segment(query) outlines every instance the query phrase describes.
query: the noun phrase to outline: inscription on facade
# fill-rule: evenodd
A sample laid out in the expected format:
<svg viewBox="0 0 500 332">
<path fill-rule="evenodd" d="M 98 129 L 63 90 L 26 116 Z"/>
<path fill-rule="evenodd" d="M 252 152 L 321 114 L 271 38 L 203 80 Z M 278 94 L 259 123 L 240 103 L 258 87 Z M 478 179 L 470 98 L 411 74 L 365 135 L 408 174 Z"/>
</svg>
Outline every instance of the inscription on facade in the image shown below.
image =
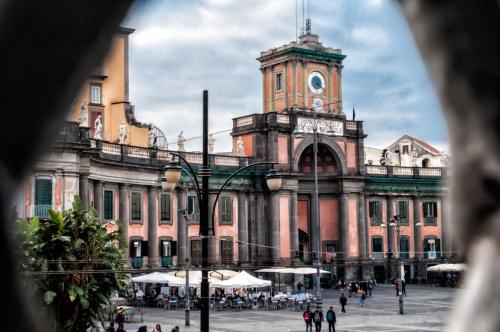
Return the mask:
<svg viewBox="0 0 500 332">
<path fill-rule="evenodd" d="M 304 133 L 313 133 L 314 125 L 316 121 L 317 127 L 317 132 L 321 134 L 325 134 L 339 136 L 343 136 L 344 127 L 343 122 L 326 119 L 315 119 L 302 117 L 298 117 L 297 122 L 297 131 Z"/>
</svg>

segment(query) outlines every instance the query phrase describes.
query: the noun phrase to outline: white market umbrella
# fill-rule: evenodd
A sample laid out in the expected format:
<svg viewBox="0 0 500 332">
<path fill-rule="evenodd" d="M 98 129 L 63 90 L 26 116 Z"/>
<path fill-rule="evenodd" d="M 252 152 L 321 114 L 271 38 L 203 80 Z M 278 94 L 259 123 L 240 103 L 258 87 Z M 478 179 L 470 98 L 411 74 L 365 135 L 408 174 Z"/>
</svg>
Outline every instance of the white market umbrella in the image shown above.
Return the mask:
<svg viewBox="0 0 500 332">
<path fill-rule="evenodd" d="M 308 275 L 306 274 L 315 274 L 317 273 L 317 269 L 316 268 L 308 267 L 300 267 L 302 268 L 297 268 L 291 269 L 289 269 L 294 271 L 289 273 Z M 330 274 L 331 272 L 325 270 L 321 270 L 318 272 L 323 273 L 325 273 Z"/>
<path fill-rule="evenodd" d="M 464 271 L 466 268 L 466 264 L 460 263 L 454 264 L 448 263 L 444 263 L 446 264 L 440 264 L 432 266 L 427 268 L 427 271 L 432 272 L 457 272 Z"/>
<path fill-rule="evenodd" d="M 169 275 L 165 273 L 155 272 L 131 278 L 132 282 L 143 283 L 167 283 L 171 286 L 182 286 L 182 279 L 174 276 Z"/>
<path fill-rule="evenodd" d="M 228 288 L 254 288 L 267 287 L 271 286 L 271 280 L 265 280 L 257 278 L 244 271 L 242 271 L 233 277 L 227 280 L 221 282 L 222 286 Z"/>
<path fill-rule="evenodd" d="M 257 270 L 254 272 L 271 273 L 293 273 L 290 271 L 294 269 L 279 267 L 275 267 L 273 268 L 266 268 Z"/>
<path fill-rule="evenodd" d="M 200 287 L 201 285 L 202 273 L 200 270 L 190 270 L 189 273 L 189 286 L 192 287 Z M 186 270 L 178 270 L 180 271 L 176 271 L 168 272 L 167 274 L 178 277 L 182 282 L 181 286 L 185 286 L 186 279 L 185 278 L 186 274 Z M 211 287 L 223 287 L 219 285 L 221 281 L 213 277 L 209 277 L 209 283 Z"/>
<path fill-rule="evenodd" d="M 221 280 L 226 280 L 231 278 L 239 273 L 239 271 L 227 270 L 213 270 L 215 271 L 210 271 L 209 274 L 210 277 L 213 278 Z"/>
</svg>

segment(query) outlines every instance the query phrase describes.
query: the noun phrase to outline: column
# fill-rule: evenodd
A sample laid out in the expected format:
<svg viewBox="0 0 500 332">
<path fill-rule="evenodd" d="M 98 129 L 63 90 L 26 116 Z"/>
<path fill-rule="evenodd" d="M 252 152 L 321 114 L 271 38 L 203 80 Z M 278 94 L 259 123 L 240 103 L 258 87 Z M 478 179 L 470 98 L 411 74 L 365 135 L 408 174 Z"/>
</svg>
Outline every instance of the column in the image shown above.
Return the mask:
<svg viewBox="0 0 500 332">
<path fill-rule="evenodd" d="M 290 235 L 291 239 L 290 239 L 292 255 L 292 261 L 299 259 L 294 259 L 294 257 L 298 257 L 299 247 L 298 223 L 297 197 L 297 191 L 292 191 L 290 195 Z"/>
<path fill-rule="evenodd" d="M 89 205 L 89 194 L 88 189 L 89 191 L 88 178 L 88 174 L 80 174 L 79 185 L 79 194 L 83 207 L 88 207 Z"/>
<path fill-rule="evenodd" d="M 128 201 L 129 186 L 125 184 L 119 184 L 119 216 L 121 231 L 124 240 L 129 246 L 128 231 L 128 226 L 129 222 L 128 215 L 128 204 L 127 199 Z M 129 252 L 128 249 L 125 253 L 125 257 L 129 256 Z"/>
<path fill-rule="evenodd" d="M 442 256 L 448 258 L 452 256 L 451 237 L 449 221 L 447 217 L 447 205 L 446 198 L 442 197 L 441 200 L 441 211 L 437 212 L 441 214 L 441 246 Z"/>
<path fill-rule="evenodd" d="M 327 103 L 329 104 L 327 108 L 328 108 L 328 112 L 331 113 L 333 109 L 334 105 L 331 103 L 333 102 L 332 95 L 333 75 L 333 68 L 334 68 L 332 63 L 329 63 L 328 66 L 327 85 Z"/>
<path fill-rule="evenodd" d="M 262 107 L 263 112 L 266 112 L 266 82 L 265 69 L 261 68 L 260 69 L 260 70 L 262 74 L 262 93 L 263 109 Z"/>
<path fill-rule="evenodd" d="M 216 237 L 212 236 L 209 239 L 209 265 L 211 265 L 215 264 L 220 261 L 220 256 L 217 252 L 217 243 L 218 239 Z M 216 196 L 217 195 L 213 193 L 209 193 L 209 228 L 213 229 L 213 233 L 209 233 L 210 235 L 214 234 L 218 236 L 218 234 L 215 234 L 215 231 L 218 221 L 217 219 L 214 219 L 214 223 L 212 226 L 212 217 L 214 206 Z M 217 217 L 217 214 L 214 216 Z"/>
<path fill-rule="evenodd" d="M 148 187 L 148 264 L 155 267 L 160 265 L 159 262 L 159 246 L 157 232 L 157 206 L 156 202 L 157 202 L 158 189 L 153 187 Z"/>
<path fill-rule="evenodd" d="M 338 73 L 337 77 L 338 91 L 338 100 L 343 100 L 342 97 L 342 71 L 343 65 L 338 65 Z M 341 114 L 343 113 L 343 102 L 339 102 L 341 103 L 338 103 L 338 113 Z"/>
<path fill-rule="evenodd" d="M 268 238 L 269 232 L 267 228 L 268 223 L 267 222 L 268 215 L 265 210 L 266 202 L 265 198 L 263 193 L 257 193 L 256 211 L 256 215 L 257 231 L 256 241 L 258 245 L 257 248 L 257 263 L 263 263 L 264 261 L 268 261 L 270 256 L 268 252 L 268 248 L 264 246 L 269 244 Z M 266 207 L 269 208 L 269 206 Z"/>
<path fill-rule="evenodd" d="M 297 62 L 298 61 L 294 60 L 292 62 L 292 75 L 293 93 L 293 101 L 294 107 L 296 107 L 298 106 L 297 85 L 297 72 L 296 68 L 297 66 Z"/>
<path fill-rule="evenodd" d="M 187 209 L 187 192 L 184 188 L 180 188 L 176 191 L 177 195 L 177 244 L 178 242 L 177 255 L 178 265 L 183 265 L 185 261 L 186 255 L 186 250 L 190 250 L 190 248 L 186 248 L 186 244 L 185 237 L 187 227 L 186 226 L 186 221 L 183 214 L 180 210 Z"/>
<path fill-rule="evenodd" d="M 287 85 L 288 79 L 288 62 L 285 62 L 283 66 L 283 71 L 282 82 L 283 86 L 284 102 L 284 108 L 287 109 L 288 107 L 288 83 Z"/>
<path fill-rule="evenodd" d="M 307 108 L 307 101 L 308 95 L 307 84 L 306 79 L 307 81 L 306 72 L 307 63 L 306 61 L 302 61 L 302 86 L 303 108 Z"/>
<path fill-rule="evenodd" d="M 364 198 L 364 194 L 359 194 L 358 199 L 358 230 L 359 250 L 361 259 L 367 259 L 367 230 L 365 217 Z"/>
<path fill-rule="evenodd" d="M 413 199 L 413 219 L 414 223 L 413 225 L 414 237 L 415 257 L 418 258 L 422 258 L 423 246 L 421 234 L 422 229 L 423 225 L 423 220 L 420 220 L 420 202 L 418 198 L 418 196 L 414 196 Z M 419 221 L 421 224 L 421 226 L 415 226 L 415 223 Z"/>
<path fill-rule="evenodd" d="M 271 112 L 275 111 L 274 99 L 275 95 L 275 86 L 274 71 L 274 67 L 271 67 L 269 71 L 270 79 L 269 78 L 270 86 L 270 110 Z"/>
<path fill-rule="evenodd" d="M 271 230 L 271 255 L 272 259 L 275 263 L 280 261 L 280 224 L 279 201 L 279 192 L 271 192 L 270 195 L 270 206 Z"/>
<path fill-rule="evenodd" d="M 249 252 L 252 263 L 254 264 L 257 262 L 258 248 L 255 244 L 259 243 L 258 242 L 257 219 L 257 205 L 256 196 L 255 192 L 251 192 L 249 196 L 249 203 L 248 207 L 249 211 L 249 217 L 248 221 L 249 225 L 249 241 L 251 244 L 249 247 Z"/>
<path fill-rule="evenodd" d="M 240 263 L 248 263 L 249 260 L 248 245 L 248 196 L 246 192 L 241 192 L 241 190 L 238 194 L 238 241 L 242 241 L 244 243 L 238 243 L 238 254 Z"/>
<path fill-rule="evenodd" d="M 341 194 L 340 197 L 340 246 L 341 258 L 345 259 L 349 259 L 349 238 L 348 215 L 348 201 L 347 194 Z"/>
<path fill-rule="evenodd" d="M 391 220 L 394 216 L 393 211 L 393 199 L 390 195 L 387 198 L 386 220 L 384 223 L 386 224 L 387 236 L 387 245 L 388 251 L 390 250 L 394 254 L 393 258 L 395 258 L 395 250 L 394 231 L 393 227 L 390 226 Z"/>
<path fill-rule="evenodd" d="M 320 251 L 320 248 L 318 248 L 318 229 L 319 211 L 317 211 L 317 207 L 319 206 L 319 195 L 317 199 L 314 194 L 312 195 L 311 196 L 311 207 L 310 234 L 310 238 L 311 250 L 314 254 Z M 311 258 L 314 257 L 313 255 Z"/>
<path fill-rule="evenodd" d="M 103 212 L 103 184 L 101 181 L 95 180 L 94 183 L 94 207 L 97 211 L 99 217 L 101 221 L 104 219 Z"/>
</svg>

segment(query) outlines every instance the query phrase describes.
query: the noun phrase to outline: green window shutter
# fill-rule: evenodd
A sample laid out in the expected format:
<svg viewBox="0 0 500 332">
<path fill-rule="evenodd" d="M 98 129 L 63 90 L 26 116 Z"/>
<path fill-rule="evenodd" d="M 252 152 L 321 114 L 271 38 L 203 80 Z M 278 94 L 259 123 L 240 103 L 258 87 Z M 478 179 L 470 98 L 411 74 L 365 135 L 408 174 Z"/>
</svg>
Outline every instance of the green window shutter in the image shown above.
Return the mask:
<svg viewBox="0 0 500 332">
<path fill-rule="evenodd" d="M 48 179 L 36 179 L 35 182 L 35 204 L 38 205 L 51 205 L 52 203 L 52 181 Z"/>
<path fill-rule="evenodd" d="M 221 223 L 228 224 L 232 224 L 232 197 L 230 196 L 221 196 L 219 204 L 219 222 Z"/>
<path fill-rule="evenodd" d="M 131 193 L 131 219 L 133 220 L 140 221 L 142 216 L 141 209 L 141 193 L 140 193 L 135 192 Z"/>
<path fill-rule="evenodd" d="M 171 202 L 170 195 L 166 194 L 161 194 L 160 205 L 161 203 L 161 213 L 160 220 L 163 221 L 170 221 L 171 208 L 170 204 Z"/>
<path fill-rule="evenodd" d="M 104 190 L 104 219 L 113 219 L 113 204 L 114 206 L 113 197 L 113 191 Z"/>
</svg>

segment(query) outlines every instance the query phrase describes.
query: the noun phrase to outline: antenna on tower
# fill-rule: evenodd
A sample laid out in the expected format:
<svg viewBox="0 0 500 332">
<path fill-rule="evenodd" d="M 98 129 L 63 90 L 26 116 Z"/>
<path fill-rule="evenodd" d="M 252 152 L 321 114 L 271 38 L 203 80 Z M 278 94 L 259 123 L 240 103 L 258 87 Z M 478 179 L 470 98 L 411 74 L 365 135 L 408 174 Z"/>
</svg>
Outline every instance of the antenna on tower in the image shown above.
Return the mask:
<svg viewBox="0 0 500 332">
<path fill-rule="evenodd" d="M 296 29 L 295 33 L 296 31 L 296 39 L 295 39 L 297 42 L 298 38 L 298 0 L 295 0 L 295 16 L 296 22 L 295 27 Z"/>
<path fill-rule="evenodd" d="M 305 6 L 304 1 L 306 0 L 302 0 L 302 20 L 301 35 L 305 34 Z"/>
<path fill-rule="evenodd" d="M 307 0 L 307 11 L 306 28 L 306 32 L 307 34 L 311 34 L 311 27 L 310 10 L 310 0 Z"/>
</svg>

